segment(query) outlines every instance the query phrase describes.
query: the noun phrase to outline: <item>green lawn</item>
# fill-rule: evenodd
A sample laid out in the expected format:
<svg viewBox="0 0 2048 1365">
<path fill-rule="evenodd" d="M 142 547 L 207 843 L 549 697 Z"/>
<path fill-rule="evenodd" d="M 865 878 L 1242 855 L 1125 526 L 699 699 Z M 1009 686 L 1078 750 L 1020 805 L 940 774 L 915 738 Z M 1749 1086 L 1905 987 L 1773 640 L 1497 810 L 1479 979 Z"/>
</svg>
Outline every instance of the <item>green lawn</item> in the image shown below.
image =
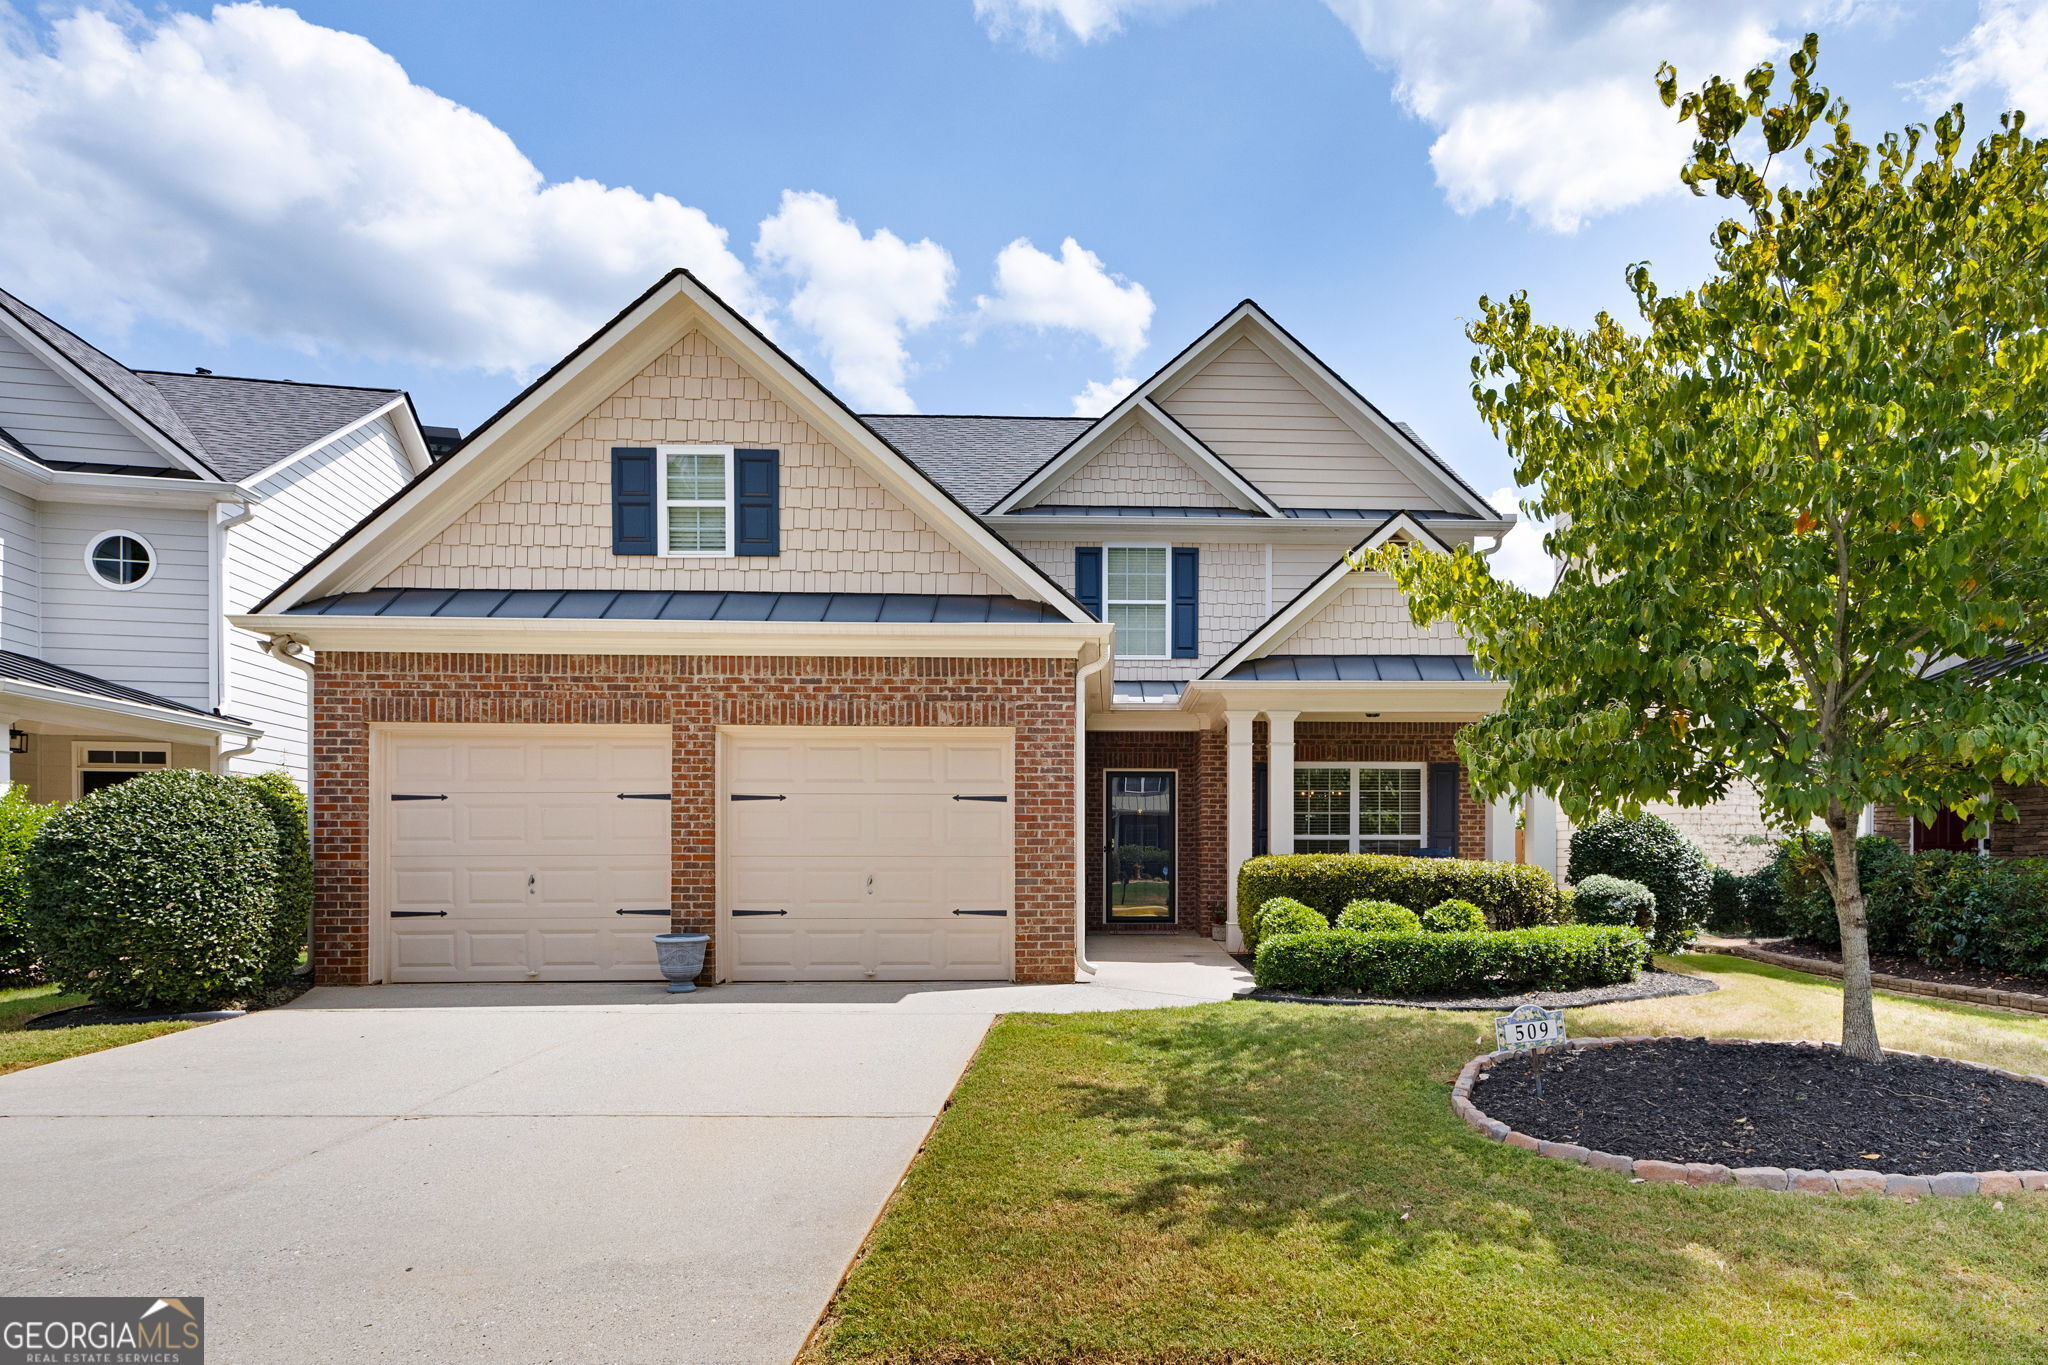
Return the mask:
<svg viewBox="0 0 2048 1365">
<path fill-rule="evenodd" d="M 1174 1010 L 1010 1018 L 998 1023 L 833 1308 L 808 1360 L 877 1362 L 1504 1362 L 2048 1362 L 2048 1196 L 1913 1202 L 1645 1185 L 1492 1144 L 1448 1113 L 1448 1084 L 1481 1045 L 1486 1015 L 1235 1003 Z M 1572 1012 L 1578 1034 L 1657 1032 L 1833 1037 L 1839 990 L 1820 980 L 1726 957 L 1685 959 L 1725 985 L 1720 994 Z M 2048 1021 L 1888 996 L 1879 1008 L 1888 1043 L 2048 1073 Z"/>
<path fill-rule="evenodd" d="M 0 1075 L 196 1026 L 185 1022 L 167 1022 L 105 1025 L 42 1031 L 26 1031 L 20 1026 L 29 1019 L 47 1012 L 85 1003 L 84 996 L 61 994 L 55 985 L 0 990 Z"/>
</svg>

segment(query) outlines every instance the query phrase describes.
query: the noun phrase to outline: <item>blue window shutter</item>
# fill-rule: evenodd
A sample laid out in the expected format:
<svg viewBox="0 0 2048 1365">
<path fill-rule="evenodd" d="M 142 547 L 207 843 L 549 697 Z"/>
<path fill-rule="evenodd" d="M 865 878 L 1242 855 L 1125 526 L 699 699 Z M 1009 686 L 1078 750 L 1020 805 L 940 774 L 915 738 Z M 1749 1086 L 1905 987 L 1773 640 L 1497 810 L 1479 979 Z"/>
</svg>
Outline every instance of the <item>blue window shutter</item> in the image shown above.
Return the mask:
<svg viewBox="0 0 2048 1365">
<path fill-rule="evenodd" d="M 734 454 L 734 554 L 738 556 L 779 556 L 779 451 L 772 449 L 735 449 Z"/>
<path fill-rule="evenodd" d="M 1177 658 L 1195 658 L 1199 656 L 1199 549 L 1192 547 L 1176 547 L 1172 549 L 1171 599 L 1172 655 Z"/>
<path fill-rule="evenodd" d="M 1431 763 L 1428 768 L 1428 838 L 1430 848 L 1448 849 L 1450 857 L 1461 857 L 1459 847 L 1459 791 L 1461 783 L 1461 765 L 1454 763 Z"/>
<path fill-rule="evenodd" d="M 658 491 L 659 474 L 657 452 L 653 447 L 614 447 L 611 452 L 612 466 L 612 550 L 615 555 L 654 555 L 658 553 Z"/>
<path fill-rule="evenodd" d="M 1269 765 L 1263 762 L 1253 763 L 1252 774 L 1252 852 L 1254 856 L 1265 856 L 1270 853 L 1271 845 L 1268 825 L 1270 810 L 1268 797 Z"/>
<path fill-rule="evenodd" d="M 1103 618 L 1103 550 L 1099 547 L 1077 547 L 1075 551 L 1075 597 L 1082 607 L 1099 620 Z"/>
</svg>

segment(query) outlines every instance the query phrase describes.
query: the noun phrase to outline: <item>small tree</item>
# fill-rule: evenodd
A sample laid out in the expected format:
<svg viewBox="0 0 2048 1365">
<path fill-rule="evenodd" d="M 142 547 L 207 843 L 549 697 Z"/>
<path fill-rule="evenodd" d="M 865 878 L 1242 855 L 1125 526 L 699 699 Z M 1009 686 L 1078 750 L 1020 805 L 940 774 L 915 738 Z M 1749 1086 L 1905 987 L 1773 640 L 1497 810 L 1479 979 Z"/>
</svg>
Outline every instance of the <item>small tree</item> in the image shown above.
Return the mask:
<svg viewBox="0 0 2048 1365">
<path fill-rule="evenodd" d="M 2048 151 L 2009 113 L 1988 138 L 1966 147 L 1962 107 L 1869 146 L 1853 138 L 1846 107 L 1813 81 L 1818 45 L 1811 35 L 1791 59 L 1789 88 L 1764 64 L 1737 86 L 1716 78 L 1681 98 L 1670 67 L 1657 73 L 1661 92 L 1698 135 L 1682 181 L 1739 206 L 1714 232 L 1717 271 L 1697 289 L 1666 295 L 1640 263 L 1626 272 L 1640 319 L 1634 331 L 1603 313 L 1586 332 L 1536 322 L 1525 295 L 1485 300 L 1469 330 L 1478 407 L 1515 456 L 1519 483 L 1540 487 L 1529 508 L 1558 519 L 1547 545 L 1563 566 L 1552 592 L 1539 598 L 1493 578 L 1477 555 L 1381 555 L 1424 622 L 1451 617 L 1483 667 L 1510 682 L 1502 709 L 1465 732 L 1459 744 L 1476 785 L 1489 796 L 1548 789 L 1576 821 L 1661 798 L 1706 805 L 1747 781 L 1777 825 L 1825 824 L 1830 856 L 1822 870 L 1840 924 L 1844 963 L 1843 1050 L 1879 1061 L 1855 831 L 1862 807 L 1884 802 L 1926 817 L 1949 805 L 1983 826 L 1999 809 L 1992 785 L 2048 778 L 2048 678 L 2039 667 L 1981 681 L 1952 662 L 2048 641 L 2048 197 Z M 1797 151 L 1803 164 L 1782 175 L 1776 160 Z"/>
</svg>

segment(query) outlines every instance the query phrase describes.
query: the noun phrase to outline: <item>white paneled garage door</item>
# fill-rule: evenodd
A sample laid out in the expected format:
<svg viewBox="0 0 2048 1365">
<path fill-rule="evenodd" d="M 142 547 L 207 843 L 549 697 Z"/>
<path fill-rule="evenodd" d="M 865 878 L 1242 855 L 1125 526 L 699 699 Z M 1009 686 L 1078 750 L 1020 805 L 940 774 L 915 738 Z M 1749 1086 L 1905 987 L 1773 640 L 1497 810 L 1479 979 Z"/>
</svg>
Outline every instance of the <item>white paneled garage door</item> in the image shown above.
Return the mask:
<svg viewBox="0 0 2048 1365">
<path fill-rule="evenodd" d="M 726 907 L 720 951 L 734 980 L 856 980 L 1009 979 L 1012 959 L 1012 738 L 1009 730 L 733 727 L 723 732 L 722 868 Z"/>
<path fill-rule="evenodd" d="M 658 980 L 651 935 L 669 929 L 671 738 L 666 726 L 421 726 L 378 732 L 379 780 L 373 796 L 381 817 L 381 887 L 372 913 L 387 917 L 387 981 Z"/>
</svg>

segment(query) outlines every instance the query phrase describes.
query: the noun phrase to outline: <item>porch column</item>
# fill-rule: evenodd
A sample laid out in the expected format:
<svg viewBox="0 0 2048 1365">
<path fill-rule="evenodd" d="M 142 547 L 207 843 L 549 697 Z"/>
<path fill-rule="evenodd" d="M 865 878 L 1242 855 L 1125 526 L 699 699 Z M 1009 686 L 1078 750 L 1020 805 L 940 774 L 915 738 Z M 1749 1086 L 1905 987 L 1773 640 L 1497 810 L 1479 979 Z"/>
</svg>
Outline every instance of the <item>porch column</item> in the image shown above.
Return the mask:
<svg viewBox="0 0 2048 1365">
<path fill-rule="evenodd" d="M 1226 897 L 1229 908 L 1228 945 L 1231 951 L 1242 951 L 1242 945 L 1236 888 L 1238 867 L 1252 854 L 1253 778 L 1253 724 L 1258 713 L 1254 711 L 1224 711 L 1227 752 L 1226 775 Z"/>
<path fill-rule="evenodd" d="M 1294 811 L 1293 803 L 1294 725 L 1299 713 L 1267 711 L 1265 715 L 1268 729 L 1269 751 L 1267 770 L 1268 826 L 1268 852 L 1272 854 L 1292 854 Z"/>
</svg>

